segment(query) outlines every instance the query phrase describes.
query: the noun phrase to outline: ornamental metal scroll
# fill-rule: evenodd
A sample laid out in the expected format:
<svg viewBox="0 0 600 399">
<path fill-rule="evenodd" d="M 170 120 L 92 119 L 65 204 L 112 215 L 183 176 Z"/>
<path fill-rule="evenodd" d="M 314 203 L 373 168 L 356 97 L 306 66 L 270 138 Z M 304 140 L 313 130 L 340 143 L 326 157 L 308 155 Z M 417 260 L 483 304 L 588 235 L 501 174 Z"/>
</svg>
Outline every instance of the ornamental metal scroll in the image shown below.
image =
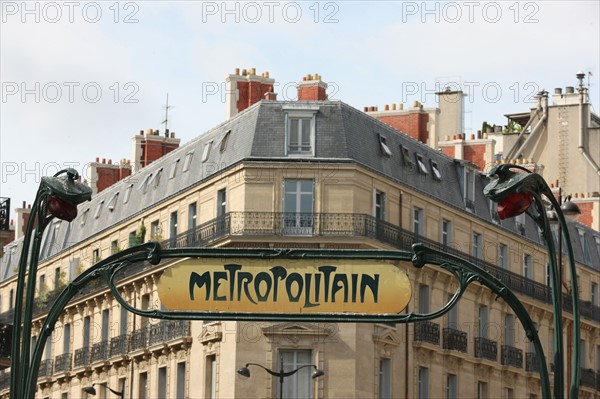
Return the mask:
<svg viewBox="0 0 600 399">
<path fill-rule="evenodd" d="M 58 297 L 44 322 L 33 352 L 32 366 L 27 376 L 27 392 L 33 393 L 43 349 L 60 315 L 70 300 L 94 280 L 104 279 L 116 300 L 126 309 L 137 315 L 159 319 L 196 320 L 343 322 L 408 323 L 435 319 L 450 311 L 464 293 L 469 284 L 477 282 L 488 287 L 499 297 L 503 298 L 513 310 L 523 325 L 527 336 L 534 343 L 541 377 L 542 397 L 550 397 L 548 374 L 542 347 L 534 324 L 519 300 L 502 282 L 477 266 L 458 257 L 443 253 L 420 244 L 413 245 L 413 252 L 390 250 L 332 250 L 200 248 L 161 249 L 159 243 L 149 242 L 120 252 L 92 266 L 68 284 Z M 125 272 L 141 262 L 148 262 L 153 265 L 178 258 L 182 264 L 191 259 L 198 259 L 197 265 L 191 262 L 191 269 L 186 276 L 197 275 L 203 262 L 211 265 L 211 271 L 207 271 L 202 284 L 195 280 L 182 287 L 182 291 L 192 293 L 211 299 L 229 299 L 245 297 L 247 303 L 263 298 L 265 304 L 277 296 L 273 290 L 277 283 L 280 290 L 279 296 L 297 303 L 298 312 L 265 311 L 241 311 L 214 311 L 191 310 L 139 309 L 130 305 L 116 286 L 118 273 Z M 400 312 L 407 304 L 400 304 L 394 313 L 377 313 L 376 307 L 382 293 L 372 283 L 382 277 L 375 278 L 372 269 L 360 270 L 359 264 L 371 266 L 379 262 L 401 269 L 402 262 L 411 263 L 418 268 L 428 265 L 437 266 L 451 273 L 458 280 L 458 288 L 447 304 L 440 309 L 426 314 Z M 301 307 L 309 302 L 311 310 L 319 306 L 318 299 L 329 306 L 335 297 L 341 309 L 353 309 L 351 301 L 372 301 L 366 312 L 331 312 L 331 306 L 326 312 L 302 311 Z M 244 270 L 244 261 L 269 264 L 271 276 L 264 270 L 253 273 Z M 400 300 L 410 301 L 410 283 L 404 284 L 407 279 L 397 278 L 402 286 L 397 289 L 401 291 Z M 312 287 L 311 295 L 306 294 L 303 300 L 294 301 L 299 294 L 301 279 L 304 289 L 310 276 Z M 227 263 L 218 271 L 217 259 L 237 259 L 239 263 Z M 344 271 L 338 270 L 345 262 L 356 265 L 344 278 Z M 300 266 L 303 261 L 314 266 L 303 276 Z M 291 270 L 273 269 L 287 263 L 296 264 L 296 269 Z M 314 292 L 319 279 L 319 293 Z M 242 278 L 233 272 L 246 273 Z M 325 302 L 325 290 L 328 290 L 328 298 Z M 237 265 L 227 269 L 225 265 Z M 393 310 L 393 306 L 381 306 Z M 361 286 L 361 281 L 366 281 L 365 285 Z M 275 306 L 268 309 L 279 309 Z"/>
</svg>

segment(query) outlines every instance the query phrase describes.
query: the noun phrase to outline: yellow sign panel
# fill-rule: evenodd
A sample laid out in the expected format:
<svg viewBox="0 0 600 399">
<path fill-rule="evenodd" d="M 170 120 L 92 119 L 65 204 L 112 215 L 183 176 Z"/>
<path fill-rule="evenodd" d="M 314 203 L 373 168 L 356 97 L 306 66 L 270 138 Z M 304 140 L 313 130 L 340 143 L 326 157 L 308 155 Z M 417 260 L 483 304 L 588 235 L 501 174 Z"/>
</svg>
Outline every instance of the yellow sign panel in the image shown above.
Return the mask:
<svg viewBox="0 0 600 399">
<path fill-rule="evenodd" d="M 186 259 L 166 269 L 160 278 L 158 285 L 158 292 L 162 305 L 170 310 L 195 311 L 271 313 L 344 313 L 395 314 L 401 312 L 411 299 L 411 286 L 405 271 L 385 260 L 330 260 L 232 259 L 220 260 L 206 259 Z"/>
</svg>

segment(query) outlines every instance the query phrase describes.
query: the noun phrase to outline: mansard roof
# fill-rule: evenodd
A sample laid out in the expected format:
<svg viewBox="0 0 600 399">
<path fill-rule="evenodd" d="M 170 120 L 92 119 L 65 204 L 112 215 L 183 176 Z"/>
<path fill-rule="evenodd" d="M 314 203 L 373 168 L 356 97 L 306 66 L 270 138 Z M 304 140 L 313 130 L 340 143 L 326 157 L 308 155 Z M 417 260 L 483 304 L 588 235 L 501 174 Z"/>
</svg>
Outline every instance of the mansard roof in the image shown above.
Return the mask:
<svg viewBox="0 0 600 399">
<path fill-rule="evenodd" d="M 44 260 L 119 223 L 134 219 L 147 210 L 244 161 L 327 162 L 350 162 L 355 163 L 396 182 L 488 222 L 492 223 L 491 203 L 481 194 L 488 179 L 467 162 L 452 159 L 369 115 L 339 101 L 297 101 L 291 102 L 261 101 L 96 195 L 91 201 L 80 205 L 77 218 L 71 223 L 57 221 L 47 228 L 40 258 Z M 316 114 L 315 155 L 308 157 L 286 157 L 285 148 L 286 114 L 291 110 L 310 110 Z M 15 275 L 22 239 L 8 245 L 0 264 L 0 282 Z M 577 229 L 583 229 L 589 242 L 593 245 L 598 233 L 581 225 L 572 225 L 571 230 L 576 258 L 582 261 L 583 255 Z M 469 208 L 465 202 L 463 191 L 463 168 L 473 169 L 475 199 Z M 536 226 L 527 218 L 524 237 L 536 243 L 542 242 Z M 500 226 L 518 235 L 514 218 L 500 222 Z M 596 269 L 600 268 L 600 254 L 592 250 L 592 264 Z"/>
</svg>

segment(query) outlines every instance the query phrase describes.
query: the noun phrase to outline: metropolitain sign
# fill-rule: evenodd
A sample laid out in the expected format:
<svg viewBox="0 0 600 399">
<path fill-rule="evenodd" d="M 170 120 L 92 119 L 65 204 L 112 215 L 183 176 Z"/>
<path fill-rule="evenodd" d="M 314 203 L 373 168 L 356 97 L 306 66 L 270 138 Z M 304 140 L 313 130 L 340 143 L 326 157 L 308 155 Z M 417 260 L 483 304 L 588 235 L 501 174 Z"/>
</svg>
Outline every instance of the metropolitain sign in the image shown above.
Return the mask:
<svg viewBox="0 0 600 399">
<path fill-rule="evenodd" d="M 249 312 L 254 313 L 329 313 L 396 314 L 402 312 L 410 300 L 412 292 L 410 283 L 405 271 L 390 261 L 383 260 L 341 259 L 263 259 L 229 258 L 225 259 L 186 259 L 167 268 L 159 279 L 158 292 L 163 307 L 173 311 Z"/>
</svg>

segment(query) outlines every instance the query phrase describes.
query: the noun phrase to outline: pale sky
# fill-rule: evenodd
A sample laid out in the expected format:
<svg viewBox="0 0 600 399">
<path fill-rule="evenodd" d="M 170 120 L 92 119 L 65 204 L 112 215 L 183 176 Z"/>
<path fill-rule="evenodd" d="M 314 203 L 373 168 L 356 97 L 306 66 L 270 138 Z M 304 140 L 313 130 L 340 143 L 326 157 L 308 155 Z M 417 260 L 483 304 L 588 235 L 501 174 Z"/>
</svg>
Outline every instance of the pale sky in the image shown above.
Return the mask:
<svg viewBox="0 0 600 399">
<path fill-rule="evenodd" d="M 225 120 L 224 78 L 236 68 L 255 68 L 259 74 L 267 70 L 275 81 L 279 100 L 295 100 L 295 85 L 304 75 L 318 73 L 329 86 L 329 97 L 359 108 L 402 102 L 410 107 L 415 99 L 430 107 L 437 105 L 434 93 L 449 84 L 467 92 L 466 134 L 480 129 L 482 122 L 506 124 L 505 113 L 528 111 L 537 92 L 544 89 L 552 93 L 555 87 L 577 86 L 576 72 L 589 72 L 590 96 L 594 112 L 599 113 L 600 47 L 600 1 L 506 1 L 490 2 L 356 1 L 294 2 L 272 1 L 239 2 L 161 1 L 42 2 L 1 1 L 0 60 L 1 99 L 0 108 L 0 196 L 12 198 L 11 218 L 22 201 L 32 202 L 41 176 L 53 174 L 61 168 L 72 165 L 84 176 L 86 164 L 97 157 L 118 160 L 132 157 L 131 137 L 142 129 L 162 129 L 167 92 L 170 106 L 169 127 L 185 143 Z"/>
</svg>

